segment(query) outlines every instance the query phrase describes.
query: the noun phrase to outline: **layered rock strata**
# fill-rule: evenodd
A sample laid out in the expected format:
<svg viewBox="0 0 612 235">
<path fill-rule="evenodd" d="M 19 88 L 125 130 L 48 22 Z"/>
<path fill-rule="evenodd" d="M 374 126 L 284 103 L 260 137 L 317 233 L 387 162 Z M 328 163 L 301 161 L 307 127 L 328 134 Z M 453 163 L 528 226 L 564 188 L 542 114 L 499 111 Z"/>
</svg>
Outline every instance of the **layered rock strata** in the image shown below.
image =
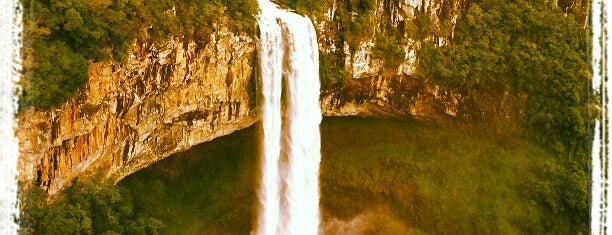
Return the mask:
<svg viewBox="0 0 612 235">
<path fill-rule="evenodd" d="M 198 144 L 249 126 L 260 120 L 257 108 L 258 87 L 255 52 L 257 39 L 229 32 L 225 27 L 219 26 L 206 45 L 170 38 L 165 45 L 152 45 L 136 42 L 126 63 L 97 63 L 90 66 L 88 83 L 75 97 L 58 109 L 46 112 L 27 110 L 19 114 L 19 126 L 17 133 L 20 143 L 20 181 L 33 181 L 53 194 L 57 192 L 75 177 L 84 172 L 98 170 L 117 180 L 168 156 Z M 389 72 L 383 68 L 384 62 L 375 58 L 372 53 L 375 37 L 365 38 L 354 49 L 340 39 L 342 33 L 333 19 L 338 6 L 336 1 L 326 13 L 318 17 L 312 16 L 319 35 L 318 41 L 321 54 L 340 54 L 344 60 L 344 70 L 350 81 L 323 90 L 320 97 L 323 115 L 328 116 L 360 115 L 365 116 L 407 116 L 427 121 L 437 122 L 450 119 L 469 120 L 470 97 L 450 87 L 438 86 L 417 75 L 418 51 L 423 40 L 431 40 L 440 45 L 448 43 L 449 38 L 425 37 L 403 33 L 401 41 L 405 57 L 397 70 Z M 415 20 L 418 14 L 429 14 L 433 28 L 439 27 L 440 17 L 456 22 L 460 9 L 465 8 L 463 0 L 378 0 L 375 14 L 376 22 L 375 29 L 405 27 Z M 575 12 L 586 20 L 588 1 L 564 1 L 568 12 Z M 504 97 L 501 104 L 493 104 L 491 109 L 500 117 L 508 117 Z"/>
<path fill-rule="evenodd" d="M 17 135 L 20 141 L 20 179 L 26 181 L 32 180 L 47 189 L 51 195 L 84 171 L 98 169 L 115 179 L 119 179 L 173 153 L 185 150 L 195 145 L 249 126 L 259 119 L 253 109 L 256 105 L 255 54 L 255 41 L 247 36 L 234 34 L 225 29 L 221 29 L 212 35 L 208 44 L 200 45 L 175 39 L 163 45 L 134 44 L 134 49 L 126 63 L 97 63 L 90 65 L 87 87 L 78 92 L 77 96 L 58 109 L 46 112 L 27 110 L 19 115 L 19 128 Z"/>
</svg>

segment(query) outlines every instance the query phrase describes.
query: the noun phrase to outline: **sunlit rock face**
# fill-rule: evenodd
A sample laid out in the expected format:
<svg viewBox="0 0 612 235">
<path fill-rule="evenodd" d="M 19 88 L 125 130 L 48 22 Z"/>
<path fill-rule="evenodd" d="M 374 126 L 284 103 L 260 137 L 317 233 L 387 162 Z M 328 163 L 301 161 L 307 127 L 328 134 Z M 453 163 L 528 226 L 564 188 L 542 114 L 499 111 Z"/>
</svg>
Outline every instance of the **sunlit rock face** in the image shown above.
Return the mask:
<svg viewBox="0 0 612 235">
<path fill-rule="evenodd" d="M 403 62 L 396 68 L 388 69 L 383 68 L 384 63 L 373 56 L 372 50 L 377 39 L 373 36 L 364 38 L 352 48 L 348 43 L 342 41 L 342 30 L 335 21 L 336 13 L 341 6 L 339 1 L 335 1 L 324 14 L 315 15 L 314 20 L 319 36 L 319 46 L 322 55 L 339 55 L 343 58 L 345 74 L 347 73 L 349 82 L 344 82 L 342 86 L 323 89 L 321 100 L 324 115 L 329 116 L 360 115 L 370 116 L 391 115 L 410 116 L 419 120 L 440 122 L 450 119 L 456 119 L 466 121 L 482 118 L 470 116 L 471 100 L 480 98 L 470 97 L 454 88 L 435 85 L 427 78 L 420 75 L 417 70 L 419 50 L 424 40 L 440 46 L 450 43 L 459 14 L 468 7 L 469 0 L 377 0 L 375 12 L 375 25 L 367 26 L 387 37 L 392 37 L 385 29 L 391 28 L 400 29 L 404 56 Z M 559 0 L 550 2 L 552 8 L 554 4 L 565 12 L 574 14 L 586 24 L 588 13 L 588 1 L 580 0 Z M 438 30 L 444 27 L 450 28 L 450 34 L 444 38 L 433 35 L 418 35 L 406 29 L 413 27 L 419 14 L 429 16 L 429 29 Z M 510 111 L 507 104 L 496 104 L 495 115 L 505 117 Z M 507 95 L 500 100 L 506 101 Z M 441 22 L 450 22 L 449 26 Z"/>
<path fill-rule="evenodd" d="M 48 112 L 24 111 L 19 117 L 18 137 L 21 141 L 20 180 L 32 180 L 54 194 L 79 174 L 98 169 L 117 180 L 156 161 L 197 144 L 251 125 L 260 119 L 257 103 L 256 55 L 255 51 L 256 39 L 243 35 L 235 35 L 220 26 L 205 46 L 179 39 L 168 40 L 165 45 L 146 45 L 136 41 L 127 63 L 98 63 L 90 66 L 89 81 L 85 89 L 61 108 Z M 411 116 L 428 120 L 436 120 L 448 116 L 454 117 L 460 112 L 462 97 L 450 89 L 431 86 L 425 81 L 415 79 L 413 75 L 416 67 L 416 53 L 420 42 L 410 39 L 405 46 L 406 58 L 395 74 L 383 73 L 383 61 L 373 59 L 371 50 L 375 38 L 365 40 L 354 50 L 337 40 L 340 33 L 331 20 L 336 9 L 331 8 L 324 19 L 314 19 L 320 53 L 344 53 L 346 69 L 356 84 L 321 91 L 322 113 L 327 116 L 361 115 L 366 116 Z M 424 11 L 436 16 L 441 3 L 433 1 L 393 1 L 378 1 L 376 15 L 379 28 L 388 23 L 396 27 L 403 22 L 413 20 L 416 11 Z"/>
<path fill-rule="evenodd" d="M 258 39 L 230 33 L 220 25 L 206 45 L 176 39 L 168 40 L 165 45 L 145 45 L 137 41 L 126 64 L 100 63 L 90 65 L 88 86 L 61 108 L 48 112 L 24 111 L 19 116 L 18 137 L 20 141 L 19 180 L 33 180 L 53 194 L 82 172 L 98 169 L 110 176 L 119 179 L 158 160 L 197 144 L 251 125 L 261 119 L 257 106 L 257 90 L 260 85 L 257 81 L 255 44 Z M 470 98 L 451 87 L 437 86 L 417 74 L 417 55 L 422 41 L 415 35 L 403 34 L 404 60 L 397 69 L 383 70 L 384 62 L 373 58 L 371 50 L 376 40 L 373 35 L 357 44 L 357 48 L 353 48 L 339 40 L 342 33 L 333 20 L 339 5 L 335 4 L 318 17 L 312 16 L 317 33 L 320 54 L 340 53 L 350 81 L 341 86 L 323 89 L 319 98 L 324 116 L 343 116 L 350 115 L 411 117 L 426 121 L 441 122 L 448 119 L 470 120 L 466 111 L 470 105 Z M 375 28 L 398 27 L 414 22 L 417 13 L 432 15 L 430 23 L 435 28 L 443 15 L 454 23 L 468 0 L 377 0 L 375 13 L 376 23 Z M 588 1 L 576 0 L 558 0 L 557 5 L 566 11 L 574 13 L 586 20 Z M 450 38 L 437 38 L 425 37 L 441 45 L 449 42 Z M 510 110 L 497 109 L 501 116 Z"/>
<path fill-rule="evenodd" d="M 357 44 L 357 48 L 352 48 L 339 37 L 342 33 L 334 22 L 334 17 L 338 7 L 336 2 L 323 16 L 315 19 L 316 28 L 319 32 L 319 45 L 322 53 L 333 54 L 341 54 L 344 59 L 345 71 L 349 76 L 351 86 L 332 87 L 322 91 L 321 101 L 324 115 L 329 116 L 360 115 L 369 116 L 389 115 L 409 116 L 428 121 L 439 121 L 445 118 L 451 118 L 462 117 L 461 108 L 466 99 L 458 92 L 448 87 L 441 87 L 430 84 L 426 79 L 419 78 L 416 73 L 417 55 L 423 35 L 412 35 L 406 31 L 401 35 L 404 58 L 402 63 L 396 69 L 385 69 L 383 66 L 385 62 L 373 56 L 372 49 L 375 45 L 376 39 L 373 34 L 370 38 L 365 38 Z M 375 13 L 376 25 L 372 26 L 377 32 L 384 28 L 406 28 L 415 21 L 417 14 L 430 16 L 432 28 L 438 27 L 441 17 L 448 19 L 454 24 L 464 1 L 402 0 L 385 0 L 377 2 Z M 448 42 L 448 38 L 436 38 L 432 35 L 426 35 L 424 39 L 434 41 L 441 45 Z"/>
<path fill-rule="evenodd" d="M 233 34 L 220 27 L 205 46 L 175 39 L 167 41 L 165 45 L 147 45 L 137 42 L 126 64 L 108 63 L 97 63 L 90 66 L 88 86 L 61 108 L 48 112 L 28 110 L 19 115 L 18 137 L 21 141 L 20 180 L 33 180 L 53 194 L 76 176 L 88 170 L 99 169 L 109 176 L 119 179 L 160 159 L 192 146 L 252 125 L 257 119 L 256 113 L 251 110 L 256 105 L 254 72 L 255 60 L 255 41 L 250 37 Z"/>
</svg>

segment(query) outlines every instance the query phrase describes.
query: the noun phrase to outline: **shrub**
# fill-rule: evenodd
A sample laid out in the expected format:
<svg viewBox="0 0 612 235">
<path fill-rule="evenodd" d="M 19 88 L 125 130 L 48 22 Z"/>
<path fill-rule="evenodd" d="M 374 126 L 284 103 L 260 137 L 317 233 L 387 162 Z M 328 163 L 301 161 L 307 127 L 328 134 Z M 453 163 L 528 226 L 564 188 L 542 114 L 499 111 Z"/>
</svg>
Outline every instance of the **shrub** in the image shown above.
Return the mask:
<svg viewBox="0 0 612 235">
<path fill-rule="evenodd" d="M 22 211 L 20 225 L 20 234 L 157 234 L 163 223 L 156 219 L 135 215 L 129 192 L 125 190 L 121 190 L 110 181 L 104 179 L 99 175 L 77 178 L 71 185 L 58 195 L 54 197 L 51 201 L 47 200 L 48 195 L 43 189 L 35 186 L 26 187 L 22 185 L 20 193 Z"/>
<path fill-rule="evenodd" d="M 57 107 L 73 96 L 87 81 L 88 63 L 114 60 L 122 63 L 125 59 L 130 46 L 137 38 L 141 41 L 158 42 L 165 40 L 169 37 L 176 37 L 195 41 L 202 44 L 207 43 L 213 30 L 213 24 L 219 22 L 226 16 L 229 20 L 230 30 L 255 34 L 255 17 L 258 8 L 255 0 L 241 0 L 237 1 L 223 0 L 204 1 L 154 0 L 149 1 L 135 0 L 63 0 L 57 1 L 33 0 L 25 5 L 25 12 L 32 13 L 24 17 L 24 35 L 25 41 L 23 50 L 24 60 L 22 86 L 24 90 L 20 107 L 25 108 L 32 106 L 42 110 Z"/>
</svg>

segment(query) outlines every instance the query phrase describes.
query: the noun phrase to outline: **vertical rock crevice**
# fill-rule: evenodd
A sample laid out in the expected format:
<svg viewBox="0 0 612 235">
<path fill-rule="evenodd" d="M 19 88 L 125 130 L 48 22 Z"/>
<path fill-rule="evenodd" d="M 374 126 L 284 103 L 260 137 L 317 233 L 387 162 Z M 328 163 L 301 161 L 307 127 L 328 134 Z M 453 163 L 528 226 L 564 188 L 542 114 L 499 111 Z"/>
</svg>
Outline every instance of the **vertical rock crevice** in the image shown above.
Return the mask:
<svg viewBox="0 0 612 235">
<path fill-rule="evenodd" d="M 119 179 L 158 160 L 177 152 L 185 150 L 194 145 L 251 125 L 258 119 L 246 104 L 254 103 L 250 90 L 253 77 L 255 42 L 249 36 L 233 34 L 223 27 L 211 36 L 210 43 L 197 50 L 194 42 L 185 42 L 178 39 L 169 39 L 165 45 L 152 45 L 136 42 L 127 62 L 123 64 L 111 62 L 90 64 L 88 84 L 77 96 L 58 109 L 46 112 L 27 110 L 19 114 L 20 127 L 16 133 L 22 141 L 20 148 L 21 156 L 19 163 L 21 171 L 19 178 L 23 181 L 33 181 L 47 189 L 50 194 L 54 194 L 78 175 L 87 171 L 100 170 L 110 177 Z"/>
</svg>

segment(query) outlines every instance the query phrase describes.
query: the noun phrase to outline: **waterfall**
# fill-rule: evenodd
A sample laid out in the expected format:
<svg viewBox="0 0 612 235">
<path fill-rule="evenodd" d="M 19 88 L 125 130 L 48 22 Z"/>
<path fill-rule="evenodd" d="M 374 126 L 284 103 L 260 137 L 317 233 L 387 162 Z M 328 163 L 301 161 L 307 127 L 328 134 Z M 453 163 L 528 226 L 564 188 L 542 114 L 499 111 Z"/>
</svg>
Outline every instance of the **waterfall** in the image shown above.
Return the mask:
<svg viewBox="0 0 612 235">
<path fill-rule="evenodd" d="M 0 74 L 2 77 L 0 80 L 0 234 L 17 234 L 18 226 L 16 222 L 19 213 L 17 195 L 17 183 L 16 179 L 17 171 L 18 147 L 18 142 L 15 136 L 14 129 L 16 127 L 15 116 L 17 108 L 16 85 L 20 77 L 20 60 L 21 41 L 20 39 L 22 26 L 21 22 L 21 8 L 18 0 L 3 1 L 0 14 L 0 48 L 2 48 L 2 54 L 0 57 Z"/>
<path fill-rule="evenodd" d="M 318 50 L 315 31 L 311 21 L 295 14 L 287 14 L 281 22 L 285 45 L 286 55 L 284 73 L 287 78 L 288 90 L 288 105 L 287 114 L 288 132 L 284 137 L 286 141 L 287 162 L 284 168 L 284 177 L 287 187 L 285 194 L 286 202 L 286 215 L 281 218 L 286 219 L 285 224 L 286 234 L 317 234 L 319 221 L 319 200 L 318 177 L 320 158 L 320 137 L 319 126 L 321 119 L 321 109 L 319 105 L 319 94 L 320 90 L 318 60 Z"/>
<path fill-rule="evenodd" d="M 259 212 L 257 234 L 317 234 L 320 220 L 319 209 L 319 188 L 318 183 L 320 156 L 320 138 L 319 125 L 321 121 L 321 112 L 319 102 L 320 89 L 318 61 L 318 49 L 315 28 L 308 18 L 280 9 L 268 0 L 259 0 L 261 11 L 258 21 L 261 33 L 258 49 L 264 100 L 262 109 L 263 113 L 264 141 L 262 165 L 262 182 L 259 193 Z M 282 78 L 286 79 L 287 91 L 285 119 L 281 114 Z"/>
<path fill-rule="evenodd" d="M 280 157 L 281 117 L 281 102 L 282 76 L 282 39 L 279 26 L 276 22 L 275 17 L 267 12 L 262 12 L 258 21 L 261 33 L 260 40 L 258 44 L 259 63 L 261 68 L 262 88 L 263 97 L 264 101 L 262 107 L 262 120 L 264 132 L 262 167 L 262 183 L 259 194 L 260 210 L 258 224 L 258 234 L 271 234 L 275 233 L 279 221 L 280 207 L 280 187 L 279 168 L 278 161 Z M 263 4 L 259 5 L 263 8 Z"/>
</svg>

